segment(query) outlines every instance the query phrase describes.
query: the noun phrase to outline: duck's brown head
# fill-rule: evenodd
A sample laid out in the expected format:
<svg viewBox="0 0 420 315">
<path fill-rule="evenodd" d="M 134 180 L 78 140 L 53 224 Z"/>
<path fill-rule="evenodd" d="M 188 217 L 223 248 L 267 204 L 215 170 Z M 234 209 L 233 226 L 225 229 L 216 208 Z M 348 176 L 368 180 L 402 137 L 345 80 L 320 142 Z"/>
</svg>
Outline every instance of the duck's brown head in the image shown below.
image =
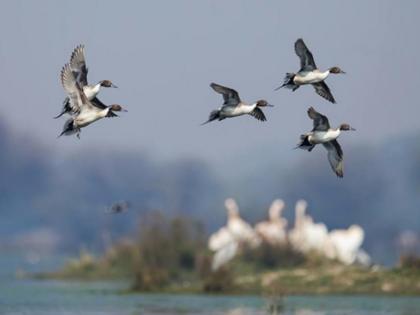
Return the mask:
<svg viewBox="0 0 420 315">
<path fill-rule="evenodd" d="M 114 104 L 109 107 L 111 111 L 122 112 L 127 112 L 127 110 L 123 109 L 123 107 L 122 106 L 117 104 Z"/>
<path fill-rule="evenodd" d="M 341 124 L 339 129 L 342 131 L 355 131 L 356 129 L 351 127 L 349 124 L 343 123 L 345 124 Z"/>
<path fill-rule="evenodd" d="M 257 107 L 273 107 L 273 105 L 268 103 L 266 100 L 258 100 L 256 104 Z"/>
<path fill-rule="evenodd" d="M 329 70 L 330 73 L 335 74 L 343 74 L 347 73 L 345 72 L 340 68 L 337 66 L 333 66 L 335 67 L 331 67 Z"/>
<path fill-rule="evenodd" d="M 113 88 L 117 88 L 117 86 L 113 84 L 110 80 L 103 80 L 99 82 L 102 87 Z"/>
</svg>

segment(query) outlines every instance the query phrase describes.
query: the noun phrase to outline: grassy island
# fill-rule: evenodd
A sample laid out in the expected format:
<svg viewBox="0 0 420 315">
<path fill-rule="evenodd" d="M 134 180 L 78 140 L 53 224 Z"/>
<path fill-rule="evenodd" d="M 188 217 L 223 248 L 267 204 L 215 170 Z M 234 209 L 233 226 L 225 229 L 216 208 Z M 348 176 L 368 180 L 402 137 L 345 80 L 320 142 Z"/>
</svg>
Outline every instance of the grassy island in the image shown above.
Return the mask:
<svg viewBox="0 0 420 315">
<path fill-rule="evenodd" d="M 182 217 L 168 218 L 159 213 L 152 213 L 141 219 L 138 236 L 135 240 L 123 239 L 110 248 L 101 257 L 96 257 L 83 250 L 78 258 L 72 259 L 58 271 L 34 275 L 38 278 L 72 279 L 79 280 L 127 280 L 130 284 L 129 291 L 146 292 L 199 293 L 263 294 L 276 295 L 313 294 L 385 294 L 420 295 L 420 258 L 411 257 L 401 259 L 400 264 L 395 268 L 349 266 L 321 257 L 315 253 L 303 255 L 293 250 L 290 246 L 276 247 L 264 243 L 256 249 L 242 248 L 239 255 L 217 271 L 211 271 L 212 253 L 207 250 L 206 242 L 207 236 L 201 224 Z"/>
</svg>

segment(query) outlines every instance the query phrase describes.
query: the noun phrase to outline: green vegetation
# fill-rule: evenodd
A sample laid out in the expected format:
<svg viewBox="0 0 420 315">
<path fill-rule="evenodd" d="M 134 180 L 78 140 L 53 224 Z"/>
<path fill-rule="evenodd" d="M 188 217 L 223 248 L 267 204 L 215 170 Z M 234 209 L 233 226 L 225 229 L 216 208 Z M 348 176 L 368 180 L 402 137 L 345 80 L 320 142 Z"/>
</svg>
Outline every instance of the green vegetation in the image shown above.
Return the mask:
<svg viewBox="0 0 420 315">
<path fill-rule="evenodd" d="M 296 294 L 420 294 L 420 259 L 413 257 L 403 257 L 398 267 L 391 269 L 377 267 L 369 268 L 354 266 L 345 266 L 337 262 L 328 260 L 313 253 L 305 256 L 294 251 L 290 246 L 276 247 L 266 244 L 254 249 L 245 247 L 241 249 L 241 254 L 215 273 L 210 270 L 212 254 L 206 248 L 206 234 L 201 224 L 184 217 L 167 218 L 157 211 L 142 217 L 137 240 L 122 240 L 107 251 L 102 257 L 96 258 L 84 251 L 80 255 L 79 259 L 70 260 L 60 271 L 37 276 L 43 278 L 96 280 L 111 279 L 126 279 L 132 283 L 130 291 L 155 292 L 190 292 L 233 293 L 237 294 L 260 293 L 272 296 Z"/>
</svg>

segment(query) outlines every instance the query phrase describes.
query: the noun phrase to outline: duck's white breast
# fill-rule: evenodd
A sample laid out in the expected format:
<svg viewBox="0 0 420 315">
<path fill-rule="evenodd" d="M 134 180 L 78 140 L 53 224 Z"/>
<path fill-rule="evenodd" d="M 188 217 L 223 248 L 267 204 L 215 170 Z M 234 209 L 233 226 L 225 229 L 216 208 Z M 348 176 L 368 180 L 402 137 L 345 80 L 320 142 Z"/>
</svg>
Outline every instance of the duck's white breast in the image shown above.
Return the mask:
<svg viewBox="0 0 420 315">
<path fill-rule="evenodd" d="M 232 117 L 248 114 L 256 107 L 252 105 L 240 105 L 235 107 L 231 106 L 223 107 L 222 110 L 221 114 L 226 117 Z"/>
<path fill-rule="evenodd" d="M 313 132 L 312 135 L 310 135 L 309 141 L 314 144 L 328 142 L 332 140 L 337 139 L 340 133 L 340 131 L 338 128 L 337 130 L 319 131 Z"/>
<path fill-rule="evenodd" d="M 313 70 L 315 71 L 305 72 L 299 72 L 294 78 L 294 83 L 300 85 L 316 83 L 322 81 L 327 77 L 329 73 L 328 71 L 324 72 L 319 72 L 321 71 Z"/>
<path fill-rule="evenodd" d="M 75 118 L 75 122 L 78 127 L 84 127 L 106 116 L 107 110 L 109 109 L 105 109 L 101 111 L 91 110 L 87 110 L 83 111 Z"/>
<path fill-rule="evenodd" d="M 83 91 L 88 99 L 91 100 L 99 93 L 100 88 L 100 84 L 97 84 L 93 86 L 87 85 L 83 87 Z"/>
</svg>

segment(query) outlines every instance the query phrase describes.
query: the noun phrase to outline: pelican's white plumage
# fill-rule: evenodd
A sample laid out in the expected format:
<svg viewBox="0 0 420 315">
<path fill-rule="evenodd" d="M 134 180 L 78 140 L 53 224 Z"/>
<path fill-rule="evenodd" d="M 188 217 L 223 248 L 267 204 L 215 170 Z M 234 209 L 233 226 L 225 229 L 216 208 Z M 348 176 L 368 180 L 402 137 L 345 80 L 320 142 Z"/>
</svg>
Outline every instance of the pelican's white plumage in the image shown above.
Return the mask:
<svg viewBox="0 0 420 315">
<path fill-rule="evenodd" d="M 315 251 L 320 253 L 324 253 L 324 249 L 328 241 L 328 231 L 326 226 L 322 223 L 314 223 L 313 218 L 306 214 L 307 203 L 303 200 L 299 200 L 296 204 L 295 209 L 295 224 L 294 228 L 290 231 L 289 236 L 290 241 L 293 247 L 297 250 L 303 253 L 307 253 L 311 251 Z"/>
<path fill-rule="evenodd" d="M 228 212 L 228 218 L 227 227 L 237 241 L 246 244 L 253 246 L 259 245 L 260 241 L 258 236 L 254 230 L 251 225 L 241 218 L 239 212 L 239 208 L 236 202 L 233 198 L 230 198 L 225 201 L 225 206 Z"/>
<path fill-rule="evenodd" d="M 234 199 L 230 198 L 225 201 L 225 206 L 227 210 L 228 217 L 226 226 L 221 228 L 210 236 L 208 243 L 209 249 L 215 252 L 212 262 L 212 270 L 214 271 L 218 269 L 229 261 L 234 258 L 241 246 L 248 246 L 255 247 L 259 245 L 260 241 L 258 236 L 250 225 L 240 217 L 238 205 Z"/>
<path fill-rule="evenodd" d="M 364 232 L 362 228 L 358 225 L 351 225 L 348 229 L 336 230 L 332 230 L 329 235 L 329 239 L 335 250 L 335 256 L 334 258 L 347 265 L 350 265 L 356 262 L 360 248 L 363 242 L 364 238 Z"/>
<path fill-rule="evenodd" d="M 255 227 L 255 230 L 262 240 L 270 244 L 275 245 L 281 245 L 287 243 L 287 233 L 286 229 L 287 225 L 287 220 L 281 216 L 285 205 L 284 201 L 280 199 L 274 200 L 269 209 L 269 220 L 258 223 Z"/>
<path fill-rule="evenodd" d="M 224 247 L 220 249 L 214 254 L 211 267 L 213 271 L 215 271 L 222 267 L 224 265 L 235 257 L 238 251 L 239 243 L 235 241 L 232 241 L 224 246 Z"/>
</svg>

